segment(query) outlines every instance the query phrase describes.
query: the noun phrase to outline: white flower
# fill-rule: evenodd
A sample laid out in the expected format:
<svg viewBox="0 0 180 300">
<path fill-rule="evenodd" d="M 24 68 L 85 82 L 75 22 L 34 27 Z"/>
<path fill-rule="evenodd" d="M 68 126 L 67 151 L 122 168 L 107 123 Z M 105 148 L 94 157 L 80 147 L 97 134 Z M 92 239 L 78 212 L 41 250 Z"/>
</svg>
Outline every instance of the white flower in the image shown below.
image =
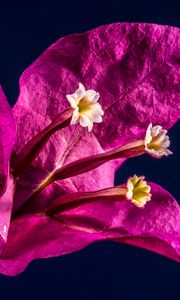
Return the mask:
<svg viewBox="0 0 180 300">
<path fill-rule="evenodd" d="M 151 188 L 144 179 L 146 177 L 142 176 L 138 176 L 134 175 L 134 176 L 129 178 L 127 182 L 127 191 L 126 196 L 129 201 L 130 199 L 132 203 L 138 207 L 142 207 L 147 203 L 145 202 L 150 201 L 151 197 L 151 196 L 150 192 Z"/>
<path fill-rule="evenodd" d="M 170 146 L 170 141 L 168 135 L 166 135 L 167 131 L 162 128 L 162 126 L 156 125 L 157 126 L 152 126 L 152 124 L 150 124 L 147 129 L 145 138 L 144 143 L 146 152 L 147 152 L 151 155 L 157 158 L 159 158 L 165 155 L 166 156 L 167 156 L 173 153 L 167 148 Z"/>
<path fill-rule="evenodd" d="M 79 83 L 79 87 L 74 93 L 70 95 L 66 95 L 67 98 L 70 103 L 71 107 L 75 109 L 74 110 L 71 121 L 71 124 L 75 124 L 79 122 L 81 126 L 86 127 L 88 127 L 88 131 L 91 131 L 93 126 L 93 122 L 98 123 L 102 122 L 102 117 L 104 113 L 99 103 L 97 103 L 99 98 L 99 93 L 93 90 L 85 90 L 85 88 L 83 84 Z"/>
</svg>

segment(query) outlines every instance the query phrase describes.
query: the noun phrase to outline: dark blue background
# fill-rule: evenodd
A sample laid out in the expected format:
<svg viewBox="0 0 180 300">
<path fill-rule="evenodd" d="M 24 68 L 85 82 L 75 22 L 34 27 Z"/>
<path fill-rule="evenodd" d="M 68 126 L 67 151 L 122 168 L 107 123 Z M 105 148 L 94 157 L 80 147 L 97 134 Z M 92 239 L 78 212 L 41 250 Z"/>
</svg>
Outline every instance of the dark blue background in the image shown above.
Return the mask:
<svg viewBox="0 0 180 300">
<path fill-rule="evenodd" d="M 156 254 L 137 248 L 105 241 L 104 243 L 94 244 L 79 252 L 57 258 L 34 261 L 24 273 L 16 277 L 0 276 L 0 291 L 1 299 L 33 299 L 95 299 L 122 300 L 131 299 L 169 299 L 173 300 L 178 298 L 180 271 L 179 264 Z M 120 21 L 134 21 L 167 24 L 176 26 L 180 25 L 179 13 L 180 9 L 180 2 L 172 1 L 133 1 L 111 0 L 107 2 L 99 1 L 94 2 L 84 0 L 84 2 L 72 1 L 65 1 L 55 5 L 50 1 L 48 7 L 46 4 L 30 6 L 6 6 L 0 5 L 0 82 L 11 104 L 16 101 L 18 94 L 18 83 L 19 77 L 25 68 L 40 55 L 40 53 L 56 40 L 62 36 L 72 33 L 82 32 L 100 25 Z M 167 189 L 178 199 L 179 195 L 178 169 L 180 162 L 178 154 L 180 147 L 179 137 L 178 133 L 180 126 L 176 124 L 170 131 L 174 155 L 160 160 L 154 160 L 147 156 L 137 158 L 127 161 L 116 175 L 115 183 L 124 182 L 130 174 L 145 174 L 150 181 L 155 181 Z"/>
</svg>

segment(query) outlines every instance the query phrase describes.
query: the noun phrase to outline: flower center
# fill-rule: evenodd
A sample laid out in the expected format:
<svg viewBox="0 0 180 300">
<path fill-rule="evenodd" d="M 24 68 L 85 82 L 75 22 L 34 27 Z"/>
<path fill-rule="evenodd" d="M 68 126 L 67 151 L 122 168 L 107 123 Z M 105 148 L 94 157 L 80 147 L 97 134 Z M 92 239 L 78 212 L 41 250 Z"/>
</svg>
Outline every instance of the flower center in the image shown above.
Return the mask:
<svg viewBox="0 0 180 300">
<path fill-rule="evenodd" d="M 151 189 L 150 187 L 144 179 L 144 175 L 139 177 L 135 175 L 129 179 L 127 183 L 127 191 L 126 196 L 130 201 L 131 199 L 132 203 L 139 207 L 143 207 L 146 203 L 148 201 L 151 199 L 150 189 Z"/>
<path fill-rule="evenodd" d="M 99 97 L 99 93 L 91 89 L 92 90 L 86 90 L 83 84 L 79 83 L 79 87 L 73 94 L 67 95 L 66 96 L 71 106 L 74 110 L 71 121 L 71 124 L 75 124 L 78 123 L 83 127 L 87 127 L 89 132 L 90 131 L 91 131 L 94 123 L 101 123 L 102 121 L 102 117 L 104 113 L 102 109 L 100 104 L 98 102 Z"/>
<path fill-rule="evenodd" d="M 145 148 L 146 152 L 147 152 L 153 156 L 158 158 L 164 155 L 168 155 L 173 153 L 167 148 L 170 146 L 170 142 L 169 138 L 167 134 L 167 130 L 163 129 L 162 126 L 156 125 L 157 126 L 152 126 L 152 124 L 150 124 L 147 129 L 145 138 L 144 143 L 145 141 Z"/>
<path fill-rule="evenodd" d="M 79 112 L 81 114 L 82 114 L 88 111 L 92 106 L 92 104 L 90 103 L 88 103 L 87 98 L 86 96 L 84 97 L 80 100 L 78 104 Z"/>
<path fill-rule="evenodd" d="M 147 148 L 149 149 L 153 149 L 157 150 L 161 149 L 163 145 L 162 144 L 162 138 L 164 138 L 164 134 L 163 137 L 161 133 L 157 135 L 158 136 L 153 137 L 151 141 L 149 141 L 151 142 L 147 144 Z"/>
</svg>

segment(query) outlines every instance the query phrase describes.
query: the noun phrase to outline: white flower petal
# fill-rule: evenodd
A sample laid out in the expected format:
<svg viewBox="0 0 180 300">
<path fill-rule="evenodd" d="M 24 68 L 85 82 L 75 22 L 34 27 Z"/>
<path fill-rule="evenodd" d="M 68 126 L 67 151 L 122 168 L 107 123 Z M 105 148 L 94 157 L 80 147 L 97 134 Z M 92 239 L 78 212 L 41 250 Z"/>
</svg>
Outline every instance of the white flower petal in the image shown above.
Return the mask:
<svg viewBox="0 0 180 300">
<path fill-rule="evenodd" d="M 165 139 L 164 139 L 161 144 L 162 147 L 164 148 L 168 148 L 170 146 L 170 142 L 169 138 Z"/>
<path fill-rule="evenodd" d="M 78 109 L 74 110 L 71 121 L 71 124 L 76 124 L 79 120 L 80 115 L 79 114 L 78 110 L 76 110 Z"/>
<path fill-rule="evenodd" d="M 98 100 L 100 96 L 98 95 L 100 94 L 93 90 L 87 90 L 85 96 L 86 94 L 87 99 L 88 98 L 91 103 L 96 103 Z"/>
<path fill-rule="evenodd" d="M 79 83 L 79 88 L 75 91 L 76 99 L 79 100 L 84 97 L 86 92 L 83 84 Z"/>
<path fill-rule="evenodd" d="M 163 156 L 163 155 L 167 156 L 167 155 L 171 154 L 171 152 L 168 148 L 170 145 L 170 141 L 168 136 L 166 135 L 167 131 L 168 130 L 163 129 L 161 125 L 152 126 L 152 124 L 150 124 L 147 129 L 145 138 L 144 143 L 146 152 L 147 152 L 154 157 L 159 158 Z"/>
<path fill-rule="evenodd" d="M 157 125 L 153 127 L 152 126 L 151 132 L 151 136 L 154 137 L 158 135 L 162 130 L 162 126 L 158 125 Z"/>
<path fill-rule="evenodd" d="M 101 123 L 102 121 L 102 116 L 101 115 L 97 115 L 97 116 L 93 118 L 93 122 L 97 123 Z"/>
<path fill-rule="evenodd" d="M 74 94 L 70 95 L 66 95 L 66 97 L 68 100 L 71 106 L 71 107 L 76 109 L 77 105 L 75 97 L 72 95 Z"/>
<path fill-rule="evenodd" d="M 70 95 L 66 95 L 67 98 L 71 106 L 74 110 L 73 115 L 71 120 L 71 124 L 75 124 L 75 123 L 79 122 L 81 126 L 86 127 L 88 127 L 88 131 L 92 130 L 93 124 L 94 122 L 98 123 L 102 122 L 102 117 L 104 114 L 100 104 L 98 103 L 97 102 L 99 98 L 99 93 L 91 89 L 86 91 L 84 86 L 82 85 L 84 84 L 79 83 L 79 87 L 75 92 L 75 93 Z"/>
<path fill-rule="evenodd" d="M 99 93 L 96 93 L 93 98 L 93 100 L 92 98 L 93 103 L 97 103 L 97 101 L 98 101 L 100 96 Z"/>
<path fill-rule="evenodd" d="M 96 111 L 99 111 L 97 112 L 103 116 L 104 115 L 104 111 L 102 109 L 101 105 L 99 103 L 95 103 L 94 105 L 94 109 L 96 109 Z"/>
<path fill-rule="evenodd" d="M 151 142 L 152 138 L 151 133 L 152 128 L 152 124 L 150 123 L 146 131 L 145 141 L 144 139 L 145 143 L 145 145 L 146 145 Z"/>
<path fill-rule="evenodd" d="M 88 131 L 91 131 L 93 126 L 93 122 L 85 115 L 80 115 L 80 120 L 79 121 L 81 126 L 84 127 L 88 127 Z"/>
<path fill-rule="evenodd" d="M 168 149 L 165 149 L 166 154 L 167 156 L 173 154 L 173 152 Z"/>
<path fill-rule="evenodd" d="M 96 91 L 92 90 L 87 90 L 85 94 L 89 99 L 90 100 L 96 95 Z"/>
</svg>

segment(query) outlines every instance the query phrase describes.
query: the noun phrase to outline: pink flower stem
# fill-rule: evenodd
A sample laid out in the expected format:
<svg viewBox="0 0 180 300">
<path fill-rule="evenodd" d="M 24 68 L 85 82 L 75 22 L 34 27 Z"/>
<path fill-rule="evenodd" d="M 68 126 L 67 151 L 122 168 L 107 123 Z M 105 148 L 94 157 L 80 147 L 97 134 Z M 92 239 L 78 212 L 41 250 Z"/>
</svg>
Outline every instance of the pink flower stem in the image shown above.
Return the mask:
<svg viewBox="0 0 180 300">
<path fill-rule="evenodd" d="M 45 214 L 50 216 L 53 215 L 58 214 L 65 211 L 73 209 L 85 204 L 98 201 L 100 200 L 111 201 L 118 201 L 124 199 L 126 195 L 127 189 L 126 187 L 111 187 L 113 188 L 109 188 L 93 192 L 81 192 L 73 193 L 61 196 L 56 199 L 45 212 Z"/>
<path fill-rule="evenodd" d="M 12 173 L 14 177 L 18 177 L 31 163 L 38 155 L 42 149 L 48 141 L 52 134 L 53 134 L 57 131 L 70 125 L 73 109 L 69 109 L 60 114 L 53 120 L 51 124 L 50 124 L 35 136 L 28 142 L 27 143 L 17 157 L 11 161 L 11 165 Z"/>
<path fill-rule="evenodd" d="M 83 158 L 76 161 L 68 164 L 62 168 L 56 169 L 49 174 L 41 183 L 37 188 L 27 200 L 19 209 L 19 210 L 14 213 L 13 219 L 24 213 L 29 206 L 32 200 L 34 200 L 37 195 L 49 185 L 53 182 L 59 180 L 72 177 L 81 174 L 85 173 L 92 170 L 109 161 L 115 159 L 124 158 L 128 158 L 137 156 L 141 155 L 145 153 L 144 140 L 140 140 L 131 142 L 123 146 L 119 147 L 107 152 Z"/>
</svg>

